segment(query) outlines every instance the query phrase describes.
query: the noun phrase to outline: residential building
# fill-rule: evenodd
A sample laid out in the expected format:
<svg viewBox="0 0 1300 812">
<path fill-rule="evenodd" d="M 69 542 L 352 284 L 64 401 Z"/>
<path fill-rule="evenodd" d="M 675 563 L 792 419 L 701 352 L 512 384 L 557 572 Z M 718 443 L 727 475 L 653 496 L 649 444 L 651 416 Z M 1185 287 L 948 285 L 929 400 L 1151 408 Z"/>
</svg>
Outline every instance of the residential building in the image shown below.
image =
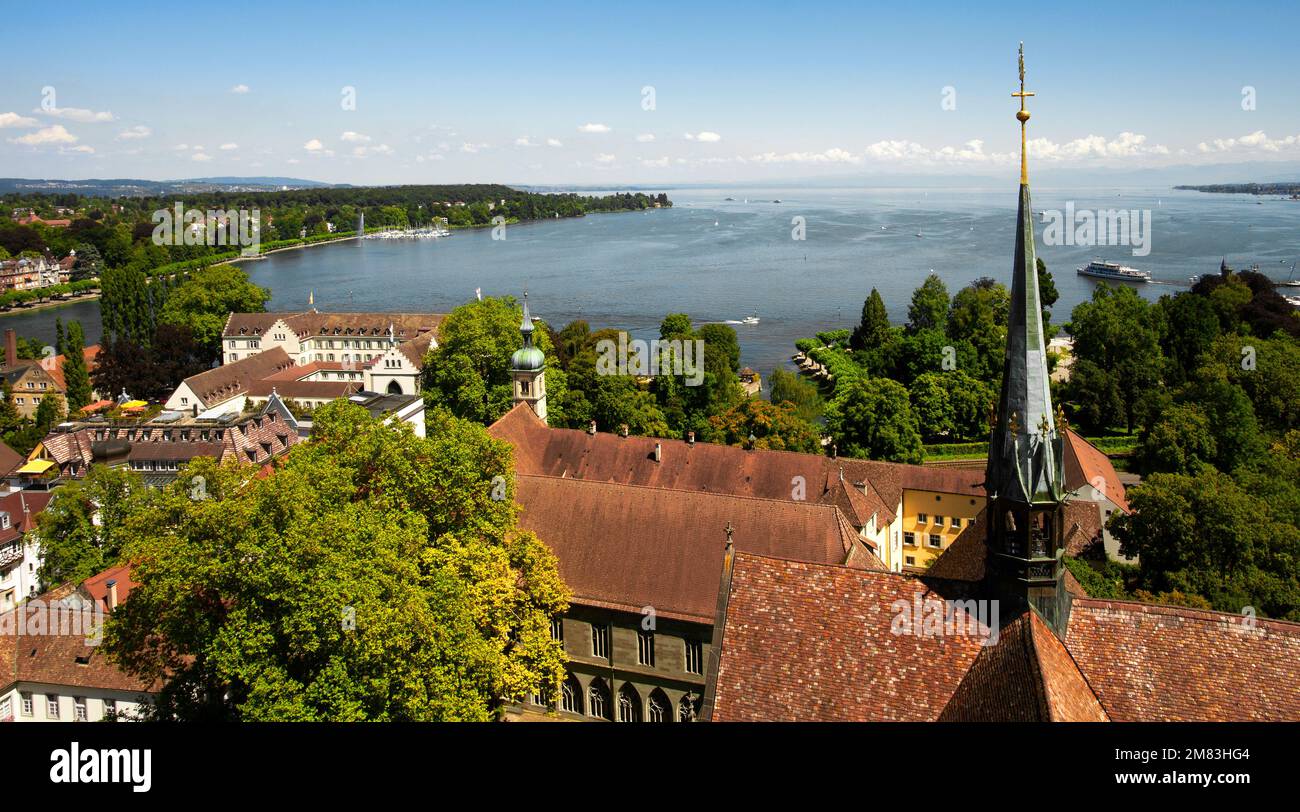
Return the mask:
<svg viewBox="0 0 1300 812">
<path fill-rule="evenodd" d="M 63 480 L 84 477 L 92 463 L 128 467 L 142 474 L 147 484 L 162 486 L 175 479 L 181 467 L 197 456 L 208 456 L 220 462 L 232 460 L 260 466 L 284 454 L 300 440 L 297 426 L 284 418 L 287 408 L 275 393 L 271 393 L 266 404 L 251 412 L 224 414 L 216 418 L 196 417 L 168 410 L 144 420 L 111 419 L 100 414 L 58 425 L 33 449 L 23 470 L 29 484 L 49 486 Z"/>
<path fill-rule="evenodd" d="M 36 518 L 47 506 L 51 497 L 50 492 L 16 490 L 0 496 L 0 612 L 8 611 L 40 591 L 39 574 L 42 560 L 35 522 Z"/>
</svg>

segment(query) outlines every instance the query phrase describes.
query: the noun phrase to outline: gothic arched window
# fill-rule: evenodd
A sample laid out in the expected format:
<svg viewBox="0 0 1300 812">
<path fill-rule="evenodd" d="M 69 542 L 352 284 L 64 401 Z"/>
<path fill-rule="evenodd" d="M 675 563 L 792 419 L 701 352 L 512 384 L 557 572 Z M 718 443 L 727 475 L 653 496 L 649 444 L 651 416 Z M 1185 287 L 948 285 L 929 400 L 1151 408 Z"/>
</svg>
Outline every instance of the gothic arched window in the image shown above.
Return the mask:
<svg viewBox="0 0 1300 812">
<path fill-rule="evenodd" d="M 647 713 L 648 721 L 656 723 L 672 721 L 669 712 L 671 706 L 665 694 L 659 689 L 655 689 L 650 696 L 647 705 Z"/>
<path fill-rule="evenodd" d="M 609 691 L 602 679 L 598 677 L 591 682 L 588 691 L 588 715 L 596 718 L 609 719 Z"/>
<path fill-rule="evenodd" d="M 678 721 L 685 722 L 692 722 L 696 720 L 699 710 L 699 700 L 693 695 L 688 693 L 683 696 L 678 704 Z"/>
<path fill-rule="evenodd" d="M 395 380 L 390 382 L 387 388 L 387 394 L 403 394 L 402 387 L 398 381 Z"/>
<path fill-rule="evenodd" d="M 562 710 L 572 713 L 582 713 L 581 693 L 581 689 L 576 680 L 572 675 L 568 675 L 562 684 L 561 689 L 561 706 Z"/>
<path fill-rule="evenodd" d="M 641 721 L 640 704 L 640 699 L 635 689 L 629 684 L 624 684 L 619 692 L 618 705 L 618 722 L 636 722 Z"/>
</svg>

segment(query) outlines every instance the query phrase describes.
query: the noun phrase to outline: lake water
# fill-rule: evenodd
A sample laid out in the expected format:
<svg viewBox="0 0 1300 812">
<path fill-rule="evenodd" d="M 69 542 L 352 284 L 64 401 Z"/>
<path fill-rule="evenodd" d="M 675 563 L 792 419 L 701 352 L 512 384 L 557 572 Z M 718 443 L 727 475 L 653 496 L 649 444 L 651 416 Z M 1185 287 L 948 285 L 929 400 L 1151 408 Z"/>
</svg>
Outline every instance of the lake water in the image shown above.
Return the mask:
<svg viewBox="0 0 1300 812">
<path fill-rule="evenodd" d="M 304 309 L 311 292 L 319 310 L 447 311 L 472 299 L 476 287 L 486 296 L 529 293 L 532 311 L 557 327 L 581 317 L 594 327 L 620 326 L 641 337 L 652 337 L 666 312 L 687 312 L 698 322 L 761 317 L 758 326 L 736 324 L 744 363 L 766 375 L 792 355 L 794 340 L 824 329 L 852 326 L 871 287 L 879 288 L 894 321 L 904 321 L 910 294 L 933 269 L 954 291 L 982 275 L 1009 282 L 1014 243 L 1016 186 L 993 189 L 736 189 L 668 191 L 675 208 L 638 213 L 618 213 L 508 226 L 505 240 L 493 240 L 490 229 L 460 231 L 438 241 L 366 240 L 282 252 L 244 265 L 254 282 L 272 289 L 271 310 Z M 1139 286 L 1144 295 L 1153 298 L 1187 287 L 1189 275 L 1216 272 L 1223 255 L 1237 268 L 1256 263 L 1268 275 L 1285 279 L 1300 253 L 1300 203 L 1244 196 L 1134 188 L 1042 189 L 1034 191 L 1034 209 L 1124 209 L 1152 210 L 1151 255 L 1137 258 L 1129 247 L 1043 246 L 1043 222 L 1036 217 L 1039 253 L 1053 273 L 1060 296 L 1054 320 L 1066 321 L 1073 306 L 1089 298 L 1095 283 L 1074 271 L 1098 255 L 1150 271 L 1159 284 Z M 79 303 L 68 307 L 0 318 L 0 325 L 43 340 L 53 339 L 55 317 L 82 320 L 91 342 L 100 335 L 97 303 Z M 792 217 L 805 218 L 806 240 L 792 240 Z"/>
</svg>

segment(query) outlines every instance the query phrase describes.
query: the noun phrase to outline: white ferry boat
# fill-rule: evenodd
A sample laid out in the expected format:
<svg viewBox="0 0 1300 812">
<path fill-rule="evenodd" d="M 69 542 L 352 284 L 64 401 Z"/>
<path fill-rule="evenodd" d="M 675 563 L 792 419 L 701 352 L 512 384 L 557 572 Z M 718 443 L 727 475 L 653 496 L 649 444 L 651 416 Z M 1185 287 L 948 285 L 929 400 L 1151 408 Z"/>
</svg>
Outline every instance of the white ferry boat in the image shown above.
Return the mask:
<svg viewBox="0 0 1300 812">
<path fill-rule="evenodd" d="M 1086 266 L 1076 269 L 1079 275 L 1105 279 L 1132 282 L 1146 283 L 1151 281 L 1150 273 L 1111 262 L 1095 260 Z"/>
</svg>

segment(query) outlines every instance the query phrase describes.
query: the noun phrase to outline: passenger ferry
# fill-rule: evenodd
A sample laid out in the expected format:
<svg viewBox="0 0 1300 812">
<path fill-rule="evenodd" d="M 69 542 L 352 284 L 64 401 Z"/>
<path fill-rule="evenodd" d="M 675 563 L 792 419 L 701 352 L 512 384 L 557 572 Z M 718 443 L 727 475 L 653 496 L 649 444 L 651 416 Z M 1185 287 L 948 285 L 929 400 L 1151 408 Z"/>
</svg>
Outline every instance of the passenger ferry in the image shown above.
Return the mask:
<svg viewBox="0 0 1300 812">
<path fill-rule="evenodd" d="M 1147 272 L 1121 265 L 1119 263 L 1095 260 L 1086 266 L 1076 269 L 1079 275 L 1105 279 L 1132 282 L 1146 283 L 1151 281 L 1151 275 Z"/>
</svg>

